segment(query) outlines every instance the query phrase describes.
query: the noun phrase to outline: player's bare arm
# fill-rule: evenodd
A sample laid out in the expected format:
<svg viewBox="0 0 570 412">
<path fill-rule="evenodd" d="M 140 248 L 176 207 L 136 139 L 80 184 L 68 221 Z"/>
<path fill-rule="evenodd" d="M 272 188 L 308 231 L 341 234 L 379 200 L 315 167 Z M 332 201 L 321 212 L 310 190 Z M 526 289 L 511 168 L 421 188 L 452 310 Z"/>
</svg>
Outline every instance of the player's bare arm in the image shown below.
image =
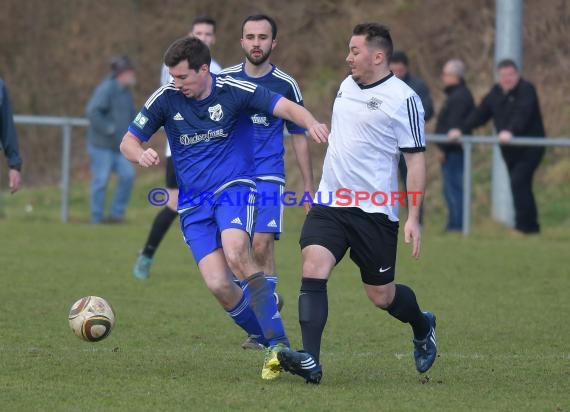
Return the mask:
<svg viewBox="0 0 570 412">
<path fill-rule="evenodd" d="M 426 181 L 426 164 L 424 152 L 417 152 L 413 153 L 404 153 L 404 155 L 408 170 L 407 180 L 408 202 L 408 217 L 404 228 L 405 242 L 408 243 L 412 242 L 412 256 L 416 259 L 420 257 L 421 249 L 421 230 L 419 221 L 420 209 L 424 197 Z"/>
<path fill-rule="evenodd" d="M 293 149 L 302 177 L 304 185 L 304 191 L 310 193 L 313 200 L 315 192 L 311 157 L 308 142 L 306 136 L 303 134 L 291 134 L 291 140 Z M 306 202 L 304 204 L 307 213 L 310 209 L 311 205 Z"/>
<path fill-rule="evenodd" d="M 318 143 L 324 143 L 328 141 L 329 130 L 326 124 L 319 123 L 307 109 L 283 97 L 281 97 L 275 106 L 273 113 L 276 116 L 291 121 L 300 126 L 308 130 L 314 141 Z"/>
<path fill-rule="evenodd" d="M 142 143 L 135 135 L 128 131 L 123 138 L 119 148 L 126 159 L 143 167 L 159 166 L 160 160 L 158 154 L 154 149 L 150 148 L 145 149 L 142 144 Z"/>
</svg>

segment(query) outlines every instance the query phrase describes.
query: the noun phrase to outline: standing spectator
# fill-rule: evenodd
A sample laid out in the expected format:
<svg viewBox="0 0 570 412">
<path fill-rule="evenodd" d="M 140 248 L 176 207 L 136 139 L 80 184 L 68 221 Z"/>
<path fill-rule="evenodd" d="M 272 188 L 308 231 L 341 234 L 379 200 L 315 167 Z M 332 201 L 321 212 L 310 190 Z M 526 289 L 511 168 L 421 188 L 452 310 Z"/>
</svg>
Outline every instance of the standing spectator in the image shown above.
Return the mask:
<svg viewBox="0 0 570 412">
<path fill-rule="evenodd" d="M 177 211 L 178 201 L 178 185 L 172 159 L 171 149 L 168 140 L 166 140 L 165 148 L 166 166 L 166 189 L 168 193 L 168 201 L 164 208 L 159 211 L 152 222 L 146 241 L 133 266 L 133 276 L 138 279 L 145 280 L 150 277 L 150 270 L 156 252 L 165 235 L 178 215 Z M 203 16 L 195 18 L 192 24 L 191 30 L 188 34 L 188 37 L 194 37 L 199 39 L 210 48 L 215 44 L 216 37 L 216 22 L 212 17 Z M 161 85 L 164 86 L 169 84 L 173 80 L 168 68 L 165 64 L 163 64 L 161 74 Z M 210 71 L 217 75 L 221 70 L 220 65 L 212 58 L 210 65 Z"/>
<path fill-rule="evenodd" d="M 506 58 L 497 64 L 498 77 L 498 84 L 494 85 L 464 125 L 463 130 L 456 129 L 450 132 L 450 136 L 458 136 L 462 133 L 483 125 L 492 118 L 501 143 L 507 143 L 514 138 L 535 137 L 544 137 L 545 133 L 537 94 L 534 85 L 522 78 L 515 61 Z M 532 190 L 532 180 L 535 171 L 538 167 L 544 154 L 544 147 L 538 147 L 501 145 L 501 152 L 506 164 L 509 173 L 515 211 L 515 230 L 527 234 L 537 233 L 541 230 L 538 221 L 536 205 Z"/>
<path fill-rule="evenodd" d="M 136 84 L 136 74 L 134 66 L 128 56 L 118 56 L 111 61 L 111 75 L 106 78 L 99 84 L 87 105 L 86 110 L 90 123 L 88 134 L 88 151 L 91 162 L 91 223 L 98 224 L 103 222 L 120 223 L 124 220 L 124 215 L 131 193 L 135 176 L 135 170 L 131 163 L 123 157 L 119 149 L 122 138 L 136 114 L 131 88 Z M 113 199 L 109 217 L 105 219 L 104 213 L 106 189 L 112 172 L 117 173 L 118 181 Z"/>
<path fill-rule="evenodd" d="M 405 52 L 401 51 L 394 51 L 390 61 L 389 67 L 396 77 L 402 80 L 419 96 L 424 108 L 424 121 L 426 122 L 430 120 L 434 114 L 433 103 L 429 89 L 424 81 L 420 78 L 411 74 L 409 68 L 409 59 Z M 399 161 L 398 166 L 402 180 L 406 187 L 407 177 L 407 166 L 403 155 L 401 155 Z M 420 223 L 423 223 L 423 206 L 420 211 Z"/>
<path fill-rule="evenodd" d="M 424 116 L 424 120 L 427 122 L 433 117 L 434 113 L 433 104 L 429 89 L 424 81 L 420 78 L 410 73 L 409 66 L 409 59 L 405 52 L 401 51 L 394 51 L 394 52 L 390 61 L 390 69 L 394 74 L 397 77 L 405 82 L 419 96 L 425 111 Z"/>
<path fill-rule="evenodd" d="M 446 134 L 453 128 L 463 129 L 464 123 L 475 107 L 472 95 L 464 80 L 465 72 L 465 65 L 461 60 L 451 59 L 443 67 L 441 78 L 445 93 L 447 97 L 438 116 L 435 130 L 436 134 Z M 463 147 L 457 143 L 450 144 L 438 144 L 441 151 L 441 166 L 443 178 L 443 190 L 448 210 L 447 231 L 461 231 L 463 219 Z M 455 141 L 456 137 L 449 137 L 449 141 Z M 470 134 L 470 129 L 465 131 Z"/>
<path fill-rule="evenodd" d="M 19 152 L 18 140 L 12 112 L 8 90 L 3 80 L 0 77 L 0 151 L 4 151 L 5 155 L 8 160 L 9 174 L 9 184 L 10 192 L 14 193 L 19 189 L 21 181 L 20 173 L 22 162 Z"/>
</svg>

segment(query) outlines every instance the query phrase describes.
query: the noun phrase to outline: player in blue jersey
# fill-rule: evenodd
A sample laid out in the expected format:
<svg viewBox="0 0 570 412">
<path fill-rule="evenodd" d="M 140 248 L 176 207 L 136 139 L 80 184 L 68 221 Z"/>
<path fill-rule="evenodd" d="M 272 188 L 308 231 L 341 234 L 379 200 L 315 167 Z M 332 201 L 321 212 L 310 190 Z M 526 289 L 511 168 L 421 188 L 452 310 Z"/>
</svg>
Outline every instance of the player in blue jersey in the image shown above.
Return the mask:
<svg viewBox="0 0 570 412">
<path fill-rule="evenodd" d="M 260 196 L 252 246 L 253 258 L 267 276 L 270 282 L 276 282 L 276 274 L 274 254 L 274 241 L 278 239 L 282 230 L 283 205 L 280 200 L 285 186 L 284 143 L 284 122 L 290 135 L 292 145 L 304 183 L 304 191 L 314 195 L 314 188 L 311 159 L 305 129 L 289 121 L 285 122 L 271 113 L 265 112 L 251 112 L 240 119 L 247 123 L 254 141 L 255 179 L 258 192 Z M 290 76 L 271 63 L 270 56 L 277 43 L 277 25 L 271 17 L 259 14 L 247 17 L 242 24 L 241 46 L 245 55 L 245 62 L 225 69 L 221 73 L 263 86 L 290 99 L 298 104 L 303 105 L 302 94 L 296 81 Z M 251 335 L 242 346 L 246 349 L 261 349 L 264 347 Z M 304 205 L 308 213 L 311 204 L 307 201 Z"/>
<path fill-rule="evenodd" d="M 262 335 L 268 346 L 262 370 L 262 379 L 274 379 L 281 371 L 276 352 L 289 344 L 271 287 L 259 267 L 252 259 L 250 243 L 255 214 L 255 188 L 252 145 L 243 144 L 240 135 L 248 130 L 241 130 L 238 121 L 241 114 L 251 110 L 270 113 L 295 122 L 308 130 L 315 141 L 324 143 L 328 137 L 327 125 L 318 123 L 306 109 L 263 87 L 227 76 L 218 77 L 210 73 L 209 66 L 211 59 L 208 47 L 197 38 L 184 38 L 174 42 L 167 51 L 164 59 L 175 81 L 158 89 L 147 101 L 130 126 L 121 143 L 121 150 L 127 159 L 144 167 L 157 166 L 160 161 L 156 150 L 142 146 L 163 125 L 170 145 L 179 188 L 178 210 L 184 238 L 192 252 L 207 286 L 234 321 L 250 335 Z M 232 280 L 232 273 L 247 284 L 249 298 Z"/>
</svg>

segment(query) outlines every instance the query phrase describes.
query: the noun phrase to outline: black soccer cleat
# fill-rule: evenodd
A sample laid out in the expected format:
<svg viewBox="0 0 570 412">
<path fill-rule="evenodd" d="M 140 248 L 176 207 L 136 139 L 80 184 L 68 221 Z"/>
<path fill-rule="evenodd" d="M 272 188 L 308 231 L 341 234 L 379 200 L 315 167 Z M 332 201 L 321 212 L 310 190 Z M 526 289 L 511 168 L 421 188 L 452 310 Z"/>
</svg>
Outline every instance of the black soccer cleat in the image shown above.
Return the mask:
<svg viewBox="0 0 570 412">
<path fill-rule="evenodd" d="M 300 376 L 305 379 L 306 383 L 319 384 L 322 377 L 322 370 L 321 365 L 317 364 L 313 357 L 308 353 L 304 351 L 293 351 L 288 348 L 279 351 L 277 357 L 282 368 L 289 373 Z"/>
<path fill-rule="evenodd" d="M 436 326 L 436 318 L 434 314 L 430 312 L 423 312 L 429 324 L 430 328 L 426 338 L 422 340 L 418 340 L 414 339 L 413 341 L 415 349 L 414 352 L 414 356 L 416 368 L 420 373 L 424 373 L 432 367 L 437 355 L 437 351 L 435 330 Z"/>
</svg>

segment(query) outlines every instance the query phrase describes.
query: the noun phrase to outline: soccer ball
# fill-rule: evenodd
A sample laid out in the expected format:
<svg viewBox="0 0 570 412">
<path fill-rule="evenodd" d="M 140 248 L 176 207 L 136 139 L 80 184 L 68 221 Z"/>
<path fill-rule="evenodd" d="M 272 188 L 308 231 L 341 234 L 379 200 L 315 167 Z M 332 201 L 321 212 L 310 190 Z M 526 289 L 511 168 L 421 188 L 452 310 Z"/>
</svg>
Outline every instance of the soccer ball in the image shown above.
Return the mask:
<svg viewBox="0 0 570 412">
<path fill-rule="evenodd" d="M 115 314 L 110 304 L 105 299 L 95 296 L 87 296 L 81 298 L 72 305 L 68 316 L 69 324 L 75 335 L 84 340 L 92 342 L 96 342 L 104 339 L 109 335 L 115 323 Z"/>
</svg>

